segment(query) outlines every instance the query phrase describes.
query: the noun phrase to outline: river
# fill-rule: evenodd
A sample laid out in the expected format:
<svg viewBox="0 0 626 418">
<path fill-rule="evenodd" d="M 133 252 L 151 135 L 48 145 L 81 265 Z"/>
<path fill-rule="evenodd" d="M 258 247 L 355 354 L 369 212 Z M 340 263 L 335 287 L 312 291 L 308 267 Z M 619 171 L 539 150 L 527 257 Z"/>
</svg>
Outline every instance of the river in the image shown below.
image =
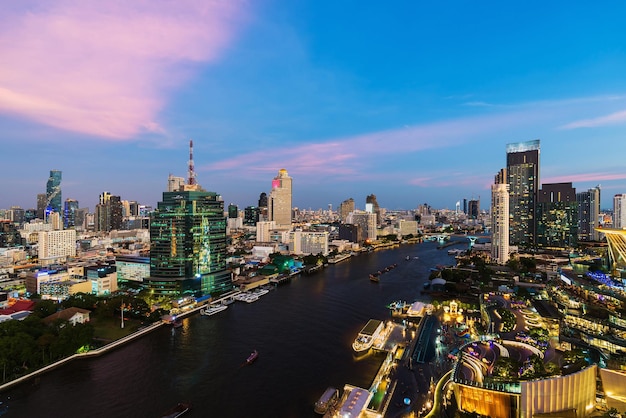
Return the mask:
<svg viewBox="0 0 626 418">
<path fill-rule="evenodd" d="M 320 417 L 313 412 L 313 404 L 329 385 L 341 388 L 347 383 L 368 388 L 378 368 L 380 359 L 374 357 L 354 358 L 350 343 L 369 318 L 384 319 L 390 317 L 386 305 L 393 300 L 413 301 L 423 298 L 420 293 L 432 267 L 438 264 L 450 264 L 454 259 L 444 250 L 437 250 L 435 242 L 426 242 L 357 256 L 308 276 L 298 276 L 251 304 L 235 302 L 226 310 L 210 317 L 196 315 L 183 319 L 183 326 L 175 330 L 164 327 L 100 357 L 78 360 L 41 376 L 37 384 L 26 383 L 0 395 L 9 407 L 6 417 L 157 417 L 181 400 L 193 404 L 189 416 L 232 417 Z M 382 275 L 379 283 L 372 283 L 367 275 L 394 263 L 399 264 L 396 268 Z M 245 360 L 255 348 L 260 355 L 253 365 L 245 365 Z"/>
</svg>

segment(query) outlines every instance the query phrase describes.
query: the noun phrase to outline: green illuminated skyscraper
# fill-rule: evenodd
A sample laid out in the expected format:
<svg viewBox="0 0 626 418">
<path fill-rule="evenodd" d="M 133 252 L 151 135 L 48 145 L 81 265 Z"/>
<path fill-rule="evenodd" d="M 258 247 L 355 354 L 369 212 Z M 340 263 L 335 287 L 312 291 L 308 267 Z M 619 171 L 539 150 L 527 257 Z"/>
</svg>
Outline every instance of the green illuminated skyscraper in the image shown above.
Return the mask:
<svg viewBox="0 0 626 418">
<path fill-rule="evenodd" d="M 150 233 L 151 239 L 149 287 L 157 294 L 177 296 L 188 295 L 201 296 L 210 294 L 214 296 L 232 290 L 231 272 L 226 269 L 226 219 L 224 215 L 224 203 L 219 195 L 213 192 L 207 192 L 195 183 L 192 159 L 190 154 L 190 171 L 189 182 L 176 191 L 164 192 L 162 201 L 158 203 L 157 209 L 150 215 Z"/>
</svg>

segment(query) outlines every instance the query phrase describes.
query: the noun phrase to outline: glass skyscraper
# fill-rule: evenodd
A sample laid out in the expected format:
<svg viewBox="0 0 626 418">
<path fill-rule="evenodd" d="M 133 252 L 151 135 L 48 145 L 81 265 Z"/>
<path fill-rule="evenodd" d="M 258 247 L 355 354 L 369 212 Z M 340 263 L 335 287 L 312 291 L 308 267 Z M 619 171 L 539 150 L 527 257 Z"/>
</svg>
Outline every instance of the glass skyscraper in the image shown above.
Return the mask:
<svg viewBox="0 0 626 418">
<path fill-rule="evenodd" d="M 539 169 L 539 160 L 540 140 L 534 140 L 525 142 L 507 144 L 507 171 L 509 190 L 509 201 L 510 219 L 509 223 L 510 233 L 509 237 L 511 245 L 517 245 L 523 248 L 533 247 L 535 243 L 536 227 L 535 214 L 537 194 L 540 186 Z"/>
<path fill-rule="evenodd" d="M 63 220 L 65 229 L 72 228 L 76 226 L 76 213 L 79 208 L 79 201 L 72 199 L 66 199 L 64 207 Z"/>
<path fill-rule="evenodd" d="M 205 191 L 196 185 L 185 185 L 178 191 L 164 192 L 162 201 L 158 203 L 157 209 L 150 216 L 151 249 L 150 254 L 150 277 L 146 280 L 155 294 L 176 296 L 189 295 L 199 296 L 211 294 L 213 296 L 232 290 L 231 272 L 226 268 L 226 219 L 224 215 L 224 204 L 220 196 L 215 193 Z"/>
<path fill-rule="evenodd" d="M 56 212 L 62 215 L 62 201 L 61 186 L 62 172 L 58 170 L 51 170 L 49 178 L 47 182 L 46 191 L 46 214 L 49 214 L 51 212 Z"/>
</svg>

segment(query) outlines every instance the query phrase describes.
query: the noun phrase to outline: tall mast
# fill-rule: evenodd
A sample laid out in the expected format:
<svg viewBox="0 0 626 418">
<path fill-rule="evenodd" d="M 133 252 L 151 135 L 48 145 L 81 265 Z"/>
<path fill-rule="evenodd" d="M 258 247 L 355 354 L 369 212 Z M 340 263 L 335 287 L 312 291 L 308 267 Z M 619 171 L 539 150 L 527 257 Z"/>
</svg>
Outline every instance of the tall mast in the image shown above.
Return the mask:
<svg viewBox="0 0 626 418">
<path fill-rule="evenodd" d="M 188 174 L 188 185 L 195 185 L 196 183 L 196 174 L 194 169 L 193 154 L 193 140 L 189 140 L 189 147 L 190 155 L 189 153 Z"/>
</svg>

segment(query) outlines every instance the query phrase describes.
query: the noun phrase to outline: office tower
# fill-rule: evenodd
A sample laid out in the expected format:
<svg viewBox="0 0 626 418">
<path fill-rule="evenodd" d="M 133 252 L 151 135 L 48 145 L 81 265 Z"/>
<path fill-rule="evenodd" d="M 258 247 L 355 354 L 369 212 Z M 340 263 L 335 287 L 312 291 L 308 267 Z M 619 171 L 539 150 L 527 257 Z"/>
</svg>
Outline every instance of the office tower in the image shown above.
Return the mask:
<svg viewBox="0 0 626 418">
<path fill-rule="evenodd" d="M 219 194 L 206 191 L 196 183 L 193 170 L 192 143 L 190 143 L 189 181 L 177 191 L 165 192 L 155 211 L 150 214 L 150 233 L 151 241 L 150 264 L 150 277 L 146 279 L 149 287 L 155 294 L 175 296 L 186 295 L 210 295 L 215 296 L 232 290 L 231 272 L 226 267 L 226 218 L 224 214 L 224 203 Z"/>
<path fill-rule="evenodd" d="M 535 243 L 535 207 L 537 195 L 540 184 L 540 159 L 540 140 L 534 140 L 525 142 L 507 144 L 506 150 L 507 154 L 507 172 L 509 188 L 510 228 L 510 244 L 522 247 L 533 247 Z"/>
<path fill-rule="evenodd" d="M 12 221 L 15 224 L 19 226 L 25 222 L 25 213 L 24 209 L 18 206 L 11 206 L 11 207 L 8 212 L 8 219 Z"/>
<path fill-rule="evenodd" d="M 169 174 L 168 179 L 168 184 L 167 191 L 169 192 L 178 191 L 185 183 L 185 181 L 183 177 L 178 177 L 174 176 L 171 174 Z"/>
<path fill-rule="evenodd" d="M 464 198 L 463 201 L 463 213 L 466 214 L 468 213 L 468 202 L 466 198 Z"/>
<path fill-rule="evenodd" d="M 364 241 L 363 232 L 360 225 L 351 224 L 347 223 L 342 223 L 339 227 L 339 240 L 346 240 L 355 243 L 359 243 Z"/>
<path fill-rule="evenodd" d="M 72 199 L 66 199 L 64 205 L 63 218 L 64 228 L 66 229 L 73 228 L 77 225 L 76 220 L 76 213 L 79 208 L 79 201 Z"/>
<path fill-rule="evenodd" d="M 232 203 L 228 205 L 228 218 L 238 218 L 238 206 Z"/>
<path fill-rule="evenodd" d="M 33 208 L 31 208 L 24 211 L 24 222 L 27 223 L 37 218 L 37 210 Z"/>
<path fill-rule="evenodd" d="M 66 258 L 76 256 L 76 231 L 72 229 L 68 230 L 40 231 L 38 241 L 38 253 L 39 261 L 45 264 L 49 264 L 68 259 Z"/>
<path fill-rule="evenodd" d="M 544 248 L 572 248 L 577 246 L 578 242 L 578 206 L 576 198 L 576 192 L 571 182 L 567 183 L 562 183 L 544 184 L 537 195 L 536 212 L 536 246 Z"/>
<path fill-rule="evenodd" d="M 138 202 L 134 201 L 130 201 L 129 204 L 129 212 L 130 212 L 129 216 L 135 217 L 139 216 L 139 206 Z"/>
<path fill-rule="evenodd" d="M 272 181 L 272 188 L 268 200 L 268 212 L 269 220 L 275 222 L 278 229 L 291 229 L 292 213 L 292 179 L 288 174 L 286 169 L 280 169 L 278 174 Z"/>
<path fill-rule="evenodd" d="M 50 212 L 48 216 L 48 223 L 52 225 L 52 229 L 55 230 L 62 230 L 63 228 L 63 220 L 61 216 L 61 213 L 57 212 Z"/>
<path fill-rule="evenodd" d="M 244 222 L 243 220 L 244 225 L 249 226 L 256 226 L 259 221 L 259 207 L 249 206 L 244 209 Z"/>
<path fill-rule="evenodd" d="M 495 177 L 494 183 L 491 187 L 492 198 L 491 203 L 492 233 L 491 258 L 499 264 L 505 264 L 509 259 L 509 193 L 507 179 L 506 169 L 502 169 Z"/>
<path fill-rule="evenodd" d="M 259 197 L 258 203 L 258 207 L 262 208 L 268 206 L 268 198 L 266 193 L 264 192 L 262 192 Z"/>
<path fill-rule="evenodd" d="M 271 232 L 276 228 L 275 221 L 259 221 L 256 225 L 256 243 L 263 242 L 271 242 Z"/>
<path fill-rule="evenodd" d="M 614 229 L 626 229 L 626 194 L 615 194 L 613 201 L 613 221 Z"/>
<path fill-rule="evenodd" d="M 36 216 L 38 219 L 45 220 L 45 214 L 47 202 L 47 195 L 44 193 L 40 193 L 42 194 L 37 194 L 37 209 Z"/>
<path fill-rule="evenodd" d="M 95 215 L 96 231 L 109 232 L 113 230 L 118 230 L 122 229 L 123 221 L 123 205 L 120 196 L 112 196 L 110 192 L 103 192 L 99 197 L 99 202 L 96 206 Z"/>
<path fill-rule="evenodd" d="M 381 211 L 375 195 L 371 193 L 371 195 L 366 196 L 366 209 L 368 204 L 372 204 L 372 212 L 376 214 L 377 224 L 377 225 L 381 225 L 382 221 Z"/>
<path fill-rule="evenodd" d="M 75 213 L 75 228 L 78 229 L 83 230 L 87 229 L 87 225 L 86 221 L 89 214 L 89 209 L 87 208 L 79 208 Z M 93 215 L 92 218 L 93 220 Z"/>
<path fill-rule="evenodd" d="M 62 172 L 58 170 L 51 170 L 49 178 L 47 182 L 46 191 L 46 212 L 49 213 L 53 211 L 58 213 L 62 213 L 62 201 L 61 184 Z"/>
<path fill-rule="evenodd" d="M 345 223 L 347 218 L 349 214 L 355 210 L 355 203 L 353 198 L 349 198 L 349 199 L 343 201 L 339 206 L 339 211 L 340 221 L 344 223 Z"/>
<path fill-rule="evenodd" d="M 578 236 L 579 241 L 599 241 L 599 232 L 594 229 L 600 225 L 600 186 L 597 186 L 584 192 L 580 192 L 576 194 L 576 197 L 578 205 Z"/>
<path fill-rule="evenodd" d="M 470 219 L 478 219 L 480 212 L 480 200 L 477 200 L 473 199 L 468 202 L 468 210 L 467 214 Z"/>
</svg>

